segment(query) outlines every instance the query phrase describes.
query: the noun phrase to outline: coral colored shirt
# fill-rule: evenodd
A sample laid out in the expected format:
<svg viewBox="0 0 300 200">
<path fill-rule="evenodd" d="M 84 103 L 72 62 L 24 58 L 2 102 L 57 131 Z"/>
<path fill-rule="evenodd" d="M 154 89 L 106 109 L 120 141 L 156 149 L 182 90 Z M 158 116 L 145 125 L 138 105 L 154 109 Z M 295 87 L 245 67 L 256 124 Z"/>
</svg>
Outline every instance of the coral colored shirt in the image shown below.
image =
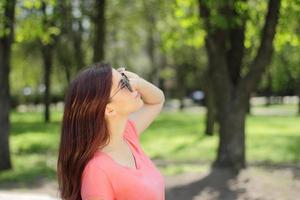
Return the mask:
<svg viewBox="0 0 300 200">
<path fill-rule="evenodd" d="M 141 148 L 134 121 L 128 119 L 123 135 L 130 148 L 135 159 L 136 168 L 127 167 L 117 163 L 111 156 L 103 152 L 97 151 L 92 159 L 87 164 L 84 169 L 82 176 L 81 193 L 82 200 L 89 200 L 93 198 L 104 200 L 165 200 L 164 179 L 154 164 Z"/>
</svg>

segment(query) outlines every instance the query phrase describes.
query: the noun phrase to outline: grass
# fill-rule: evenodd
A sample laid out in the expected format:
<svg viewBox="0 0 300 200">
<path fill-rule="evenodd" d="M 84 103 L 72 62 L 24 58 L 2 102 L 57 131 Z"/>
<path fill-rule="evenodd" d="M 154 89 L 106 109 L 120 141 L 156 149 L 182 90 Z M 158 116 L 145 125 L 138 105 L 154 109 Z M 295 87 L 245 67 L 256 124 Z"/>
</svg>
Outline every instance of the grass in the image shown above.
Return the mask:
<svg viewBox="0 0 300 200">
<path fill-rule="evenodd" d="M 169 175 L 190 171 L 203 171 L 207 170 L 207 165 L 199 165 L 188 164 L 188 161 L 199 161 L 209 163 L 215 159 L 218 141 L 217 132 L 211 137 L 204 136 L 204 121 L 205 117 L 203 113 L 191 112 L 173 112 L 171 113 L 163 112 L 140 137 L 144 151 L 153 159 L 161 159 L 171 161 L 181 161 L 185 164 L 175 165 L 170 165 L 160 168 L 164 174 Z M 56 111 L 52 113 L 52 122 L 48 124 L 43 123 L 42 113 L 38 112 L 28 112 L 24 113 L 16 112 L 11 113 L 12 126 L 11 130 L 10 141 L 11 156 L 13 165 L 13 170 L 5 171 L 0 173 L 0 186 L 10 182 L 22 185 L 32 184 L 39 178 L 56 179 L 56 162 L 59 139 L 60 121 L 63 113 Z M 252 162 L 261 161 L 273 163 L 287 163 L 300 164 L 300 117 L 292 116 L 264 116 L 248 116 L 246 124 L 246 144 L 247 148 L 246 153 L 247 161 Z M 277 105 L 275 109 L 280 109 Z M 271 105 L 268 109 L 272 109 Z M 285 109 L 284 105 L 281 109 Z"/>
</svg>

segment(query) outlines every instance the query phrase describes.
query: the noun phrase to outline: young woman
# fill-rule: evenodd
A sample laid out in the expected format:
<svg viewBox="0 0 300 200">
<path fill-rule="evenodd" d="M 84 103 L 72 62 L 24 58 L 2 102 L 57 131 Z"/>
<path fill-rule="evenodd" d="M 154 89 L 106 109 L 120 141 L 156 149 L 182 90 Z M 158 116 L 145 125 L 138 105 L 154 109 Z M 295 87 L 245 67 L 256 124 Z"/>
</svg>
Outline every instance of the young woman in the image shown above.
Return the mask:
<svg viewBox="0 0 300 200">
<path fill-rule="evenodd" d="M 64 200 L 164 200 L 165 196 L 164 189 L 164 179 L 154 164 L 140 146 L 140 135 L 150 124 L 161 111 L 164 101 L 164 95 L 161 90 L 137 75 L 122 68 L 115 70 L 110 64 L 98 64 L 81 70 L 71 83 L 66 95 L 57 166 L 57 170 L 60 198 Z"/>
</svg>

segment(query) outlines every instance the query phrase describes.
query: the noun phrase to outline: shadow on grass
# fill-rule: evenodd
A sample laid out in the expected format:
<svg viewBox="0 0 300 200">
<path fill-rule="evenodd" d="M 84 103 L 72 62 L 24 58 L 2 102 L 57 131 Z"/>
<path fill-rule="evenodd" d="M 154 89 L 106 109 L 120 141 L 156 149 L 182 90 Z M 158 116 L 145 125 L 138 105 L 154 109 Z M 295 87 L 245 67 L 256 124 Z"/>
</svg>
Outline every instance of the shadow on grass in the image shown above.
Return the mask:
<svg viewBox="0 0 300 200">
<path fill-rule="evenodd" d="M 219 200 L 228 199 L 236 199 L 241 194 L 246 192 L 245 189 L 240 189 L 232 190 L 228 183 L 236 178 L 236 174 L 235 174 L 228 170 L 213 169 L 209 174 L 200 180 L 183 185 L 174 187 L 166 190 L 166 200 L 182 200 L 193 199 L 198 196 L 202 193 L 207 193 L 211 196 L 214 196 L 214 199 L 221 199 Z"/>
<path fill-rule="evenodd" d="M 9 171 L 4 171 L 1 178 L 0 187 L 1 189 L 22 188 L 36 188 L 41 187 L 41 186 L 43 182 L 47 182 L 49 180 L 55 180 L 56 176 L 56 172 L 53 168 L 45 166 L 46 165 L 37 165 L 39 166 L 34 166 L 30 168 L 26 168 L 22 170 L 15 171 L 12 173 L 7 172 Z"/>
</svg>

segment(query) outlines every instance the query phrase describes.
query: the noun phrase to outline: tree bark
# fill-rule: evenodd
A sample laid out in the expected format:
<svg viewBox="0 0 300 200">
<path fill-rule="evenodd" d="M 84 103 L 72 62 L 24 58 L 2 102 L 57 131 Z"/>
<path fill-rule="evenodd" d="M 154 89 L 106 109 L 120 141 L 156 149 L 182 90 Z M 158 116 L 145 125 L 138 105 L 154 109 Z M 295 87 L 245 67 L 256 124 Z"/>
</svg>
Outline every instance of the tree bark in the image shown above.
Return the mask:
<svg viewBox="0 0 300 200">
<path fill-rule="evenodd" d="M 235 171 L 239 171 L 241 169 L 246 167 L 245 156 L 245 122 L 246 110 L 242 107 L 237 106 L 235 102 L 238 99 L 232 99 L 231 103 L 229 104 L 226 112 L 221 114 L 219 121 L 220 125 L 220 129 L 219 136 L 220 137 L 218 149 L 217 158 L 215 162 L 213 163 L 213 167 L 219 167 L 230 168 Z"/>
<path fill-rule="evenodd" d="M 105 38 L 106 23 L 105 16 L 105 0 L 95 0 L 94 14 L 92 17 L 92 21 L 94 25 L 94 32 L 93 51 L 94 49 L 93 56 L 93 62 L 100 62 L 104 60 L 105 58 L 105 50 L 104 52 Z"/>
<path fill-rule="evenodd" d="M 4 9 L 4 19 L 2 26 L 4 30 L 8 30 L 8 32 L 3 32 L 0 29 L 0 83 L 1 87 L 0 94 L 0 128 L 0 171 L 11 169 L 12 167 L 10 156 L 9 138 L 10 126 L 10 121 L 9 117 L 10 109 L 10 89 L 9 80 L 10 66 L 11 48 L 14 38 L 14 32 L 15 10 L 15 4 L 16 4 L 15 0 L 6 0 L 3 4 L 3 8 L 0 9 Z"/>
</svg>

